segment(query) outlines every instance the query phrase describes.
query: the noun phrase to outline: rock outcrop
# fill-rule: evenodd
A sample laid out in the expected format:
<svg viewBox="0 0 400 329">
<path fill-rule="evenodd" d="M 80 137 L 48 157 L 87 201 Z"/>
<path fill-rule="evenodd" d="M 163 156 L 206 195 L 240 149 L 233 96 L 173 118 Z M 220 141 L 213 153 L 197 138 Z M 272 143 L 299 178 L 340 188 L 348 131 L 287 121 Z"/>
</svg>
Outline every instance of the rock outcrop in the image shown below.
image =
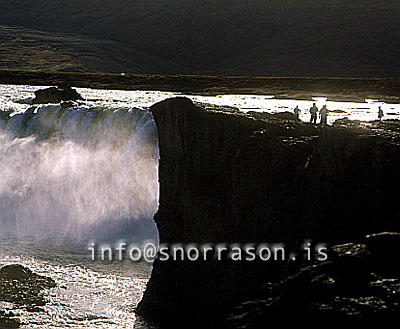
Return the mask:
<svg viewBox="0 0 400 329">
<path fill-rule="evenodd" d="M 397 194 L 393 193 L 400 183 L 400 140 L 397 122 L 378 124 L 373 127 L 367 124 L 343 122 L 335 127 L 319 128 L 307 123 L 273 120 L 257 120 L 241 113 L 205 110 L 184 98 L 175 98 L 158 103 L 151 108 L 158 127 L 160 152 L 159 176 L 160 180 L 160 206 L 155 218 L 161 243 L 284 243 L 287 250 L 297 250 L 306 239 L 333 244 L 356 241 L 367 234 L 385 231 L 400 231 L 399 222 L 396 217 Z M 196 261 L 182 260 L 155 261 L 151 278 L 143 298 L 137 309 L 138 314 L 166 325 L 181 321 L 218 326 L 218 320 L 236 304 L 252 298 L 266 282 L 277 282 L 302 267 L 294 262 L 288 267 L 287 262 L 271 261 L 234 261 L 227 259 L 219 260 L 209 259 Z"/>
<path fill-rule="evenodd" d="M 53 279 L 33 273 L 30 269 L 18 264 L 5 265 L 0 270 L 0 300 L 25 305 L 30 305 L 41 306 L 45 304 L 45 301 L 43 295 L 43 289 L 55 287 L 55 283 Z"/>
<path fill-rule="evenodd" d="M 295 274 L 286 278 L 279 283 L 266 286 L 258 293 L 257 299 L 250 300 L 243 303 L 230 315 L 227 324 L 229 328 L 261 328 L 270 321 L 284 321 L 288 314 L 297 321 L 324 319 L 336 320 L 341 319 L 373 319 L 398 320 L 400 309 L 400 272 L 395 260 L 395 252 L 400 248 L 400 233 L 384 233 L 370 236 L 363 241 L 334 246 L 330 250 L 328 260 L 306 266 Z"/>
<path fill-rule="evenodd" d="M 63 101 L 71 101 L 82 100 L 82 98 L 76 90 L 69 87 L 62 88 L 60 87 L 49 87 L 51 88 L 41 89 L 35 91 L 35 97 L 32 101 L 32 104 L 40 104 L 55 103 L 59 103 Z"/>
<path fill-rule="evenodd" d="M 52 288 L 56 286 L 55 281 L 51 278 L 39 275 L 33 272 L 29 269 L 19 264 L 11 264 L 0 267 L 0 301 L 12 303 L 23 306 L 30 311 L 35 311 L 40 310 L 38 307 L 45 305 L 46 301 L 44 295 L 44 289 L 48 288 Z M 20 325 L 20 321 L 12 311 L 0 310 L 0 328 L 18 328 Z"/>
</svg>

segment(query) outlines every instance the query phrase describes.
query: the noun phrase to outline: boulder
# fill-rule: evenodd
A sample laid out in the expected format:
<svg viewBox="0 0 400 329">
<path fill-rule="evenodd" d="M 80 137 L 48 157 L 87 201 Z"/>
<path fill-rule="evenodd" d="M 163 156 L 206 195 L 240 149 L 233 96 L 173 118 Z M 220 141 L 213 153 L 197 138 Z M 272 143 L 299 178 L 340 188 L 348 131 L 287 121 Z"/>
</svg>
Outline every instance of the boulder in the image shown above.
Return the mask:
<svg viewBox="0 0 400 329">
<path fill-rule="evenodd" d="M 23 266 L 19 264 L 10 264 L 12 265 L 7 265 L 1 268 L 0 271 L 0 277 L 4 279 L 13 280 L 26 280 L 32 277 L 33 273 L 30 269 Z"/>
<path fill-rule="evenodd" d="M 56 284 L 54 280 L 48 277 L 39 275 L 31 271 L 30 269 L 19 264 L 11 264 L 5 266 L 0 269 L 0 301 L 4 301 L 29 306 L 43 306 L 46 302 L 42 291 L 47 288 L 52 288 L 56 286 Z"/>
<path fill-rule="evenodd" d="M 49 87 L 51 88 L 42 89 L 35 91 L 35 97 L 32 101 L 32 105 L 33 104 L 59 103 L 63 101 L 73 101 L 82 100 L 82 98 L 76 90 L 69 87 Z"/>
</svg>

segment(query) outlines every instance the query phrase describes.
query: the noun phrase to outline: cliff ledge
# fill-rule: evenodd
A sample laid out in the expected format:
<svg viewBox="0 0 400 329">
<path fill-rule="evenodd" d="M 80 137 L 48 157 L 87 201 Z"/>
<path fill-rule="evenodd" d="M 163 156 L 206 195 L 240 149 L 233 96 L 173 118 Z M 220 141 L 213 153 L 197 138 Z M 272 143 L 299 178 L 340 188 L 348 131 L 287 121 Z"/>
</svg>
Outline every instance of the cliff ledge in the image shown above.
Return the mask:
<svg viewBox="0 0 400 329">
<path fill-rule="evenodd" d="M 307 123 L 277 120 L 257 120 L 247 115 L 230 111 L 207 110 L 185 98 L 174 98 L 158 103 L 151 108 L 158 128 L 160 153 L 159 173 L 160 181 L 160 198 L 159 209 L 155 217 L 161 243 L 282 243 L 291 250 L 295 250 L 307 239 L 332 245 L 345 242 L 356 242 L 368 234 L 386 231 L 400 231 L 399 222 L 394 216 L 397 212 L 397 196 L 394 192 L 400 183 L 400 143 L 398 122 L 368 123 L 339 122 L 332 127 L 319 128 Z M 300 268 L 296 263 L 278 262 L 217 260 L 155 261 L 151 278 L 137 312 L 146 318 L 167 324 L 182 321 L 213 323 L 238 303 L 250 299 L 268 282 L 277 282 Z"/>
</svg>

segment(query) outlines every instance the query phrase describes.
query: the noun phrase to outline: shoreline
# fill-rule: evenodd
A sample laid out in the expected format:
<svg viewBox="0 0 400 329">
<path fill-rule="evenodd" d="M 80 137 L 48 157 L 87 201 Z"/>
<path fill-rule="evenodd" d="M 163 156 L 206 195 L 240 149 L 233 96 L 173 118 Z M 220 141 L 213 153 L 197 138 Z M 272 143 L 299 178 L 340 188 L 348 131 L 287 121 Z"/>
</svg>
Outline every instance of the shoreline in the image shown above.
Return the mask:
<svg viewBox="0 0 400 329">
<path fill-rule="evenodd" d="M 400 79 L 392 78 L 363 78 L 283 77 L 239 77 L 217 76 L 183 75 L 160 75 L 93 73 L 22 71 L 0 70 L 0 84 L 34 85 L 41 86 L 66 86 L 82 88 L 121 90 L 151 90 L 175 92 L 180 92 L 188 94 L 213 96 L 224 94 L 273 95 L 278 99 L 312 100 L 313 97 L 326 97 L 331 101 L 342 101 L 363 102 L 369 98 L 376 99 L 382 102 L 393 104 L 400 103 Z"/>
</svg>

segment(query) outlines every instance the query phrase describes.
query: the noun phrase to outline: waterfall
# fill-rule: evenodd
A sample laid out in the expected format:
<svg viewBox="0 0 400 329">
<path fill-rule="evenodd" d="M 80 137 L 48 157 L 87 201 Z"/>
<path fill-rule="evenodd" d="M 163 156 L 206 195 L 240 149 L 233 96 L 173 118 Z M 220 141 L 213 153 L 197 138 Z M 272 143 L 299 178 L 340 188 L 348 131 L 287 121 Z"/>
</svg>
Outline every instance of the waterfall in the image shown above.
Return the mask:
<svg viewBox="0 0 400 329">
<path fill-rule="evenodd" d="M 63 108 L 59 105 L 43 105 L 38 107 L 32 107 L 7 119 L 0 117 L 0 233 L 11 232 L 21 235 L 52 235 L 76 238 L 107 238 L 154 239 L 157 231 L 152 218 L 158 207 L 158 144 L 156 128 L 151 113 L 138 109 L 114 109 L 110 107 L 85 107 Z"/>
</svg>

